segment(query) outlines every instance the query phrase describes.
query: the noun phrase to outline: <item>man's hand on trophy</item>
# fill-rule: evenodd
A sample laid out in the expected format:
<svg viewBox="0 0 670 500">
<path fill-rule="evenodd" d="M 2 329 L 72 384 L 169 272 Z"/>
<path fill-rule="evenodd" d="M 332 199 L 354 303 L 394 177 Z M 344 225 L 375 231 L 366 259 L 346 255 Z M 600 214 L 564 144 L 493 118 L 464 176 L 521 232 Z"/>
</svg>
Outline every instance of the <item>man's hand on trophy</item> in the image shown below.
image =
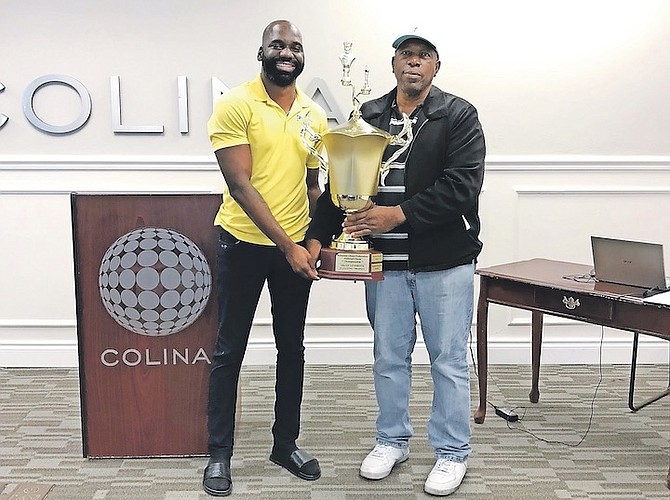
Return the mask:
<svg viewBox="0 0 670 500">
<path fill-rule="evenodd" d="M 318 280 L 319 278 L 315 266 L 316 260 L 306 248 L 295 243 L 285 254 L 287 260 L 294 272 L 307 279 L 314 280 Z"/>
<path fill-rule="evenodd" d="M 382 206 L 374 205 L 368 209 L 360 212 L 348 214 L 343 223 L 344 232 L 354 237 L 360 237 L 387 232 L 405 222 L 406 218 L 400 206 Z"/>
</svg>

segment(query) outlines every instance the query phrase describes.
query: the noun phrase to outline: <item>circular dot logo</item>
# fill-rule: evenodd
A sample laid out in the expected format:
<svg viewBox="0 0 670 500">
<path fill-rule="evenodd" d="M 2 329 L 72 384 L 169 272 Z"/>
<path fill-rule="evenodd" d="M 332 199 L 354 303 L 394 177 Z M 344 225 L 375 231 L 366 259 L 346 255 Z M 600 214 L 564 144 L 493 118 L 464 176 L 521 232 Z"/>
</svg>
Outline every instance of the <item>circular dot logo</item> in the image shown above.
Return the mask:
<svg viewBox="0 0 670 500">
<path fill-rule="evenodd" d="M 118 238 L 107 250 L 102 259 L 99 272 L 99 289 L 104 307 L 118 324 L 135 333 L 150 336 L 163 336 L 176 333 L 188 327 L 198 318 L 205 308 L 210 295 L 212 279 L 209 266 L 204 255 L 194 242 L 178 232 L 162 228 L 145 228 L 132 231 Z"/>
</svg>

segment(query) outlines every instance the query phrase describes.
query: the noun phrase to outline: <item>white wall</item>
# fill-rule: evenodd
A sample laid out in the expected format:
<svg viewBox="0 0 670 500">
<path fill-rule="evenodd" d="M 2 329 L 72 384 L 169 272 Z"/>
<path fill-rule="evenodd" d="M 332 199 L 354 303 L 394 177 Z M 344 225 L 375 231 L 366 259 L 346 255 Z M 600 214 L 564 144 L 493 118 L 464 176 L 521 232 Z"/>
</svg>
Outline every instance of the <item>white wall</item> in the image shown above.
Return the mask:
<svg viewBox="0 0 670 500">
<path fill-rule="evenodd" d="M 670 62 L 670 4 L 662 0 L 533 2 L 427 1 L 409 13 L 406 2 L 362 0 L 323 3 L 293 0 L 274 5 L 258 1 L 80 1 L 12 0 L 3 3 L 0 111 L 10 118 L 0 133 L 0 366 L 72 366 L 77 363 L 69 192 L 220 192 L 222 182 L 203 128 L 211 109 L 212 76 L 233 87 L 259 72 L 255 57 L 263 27 L 274 18 L 289 18 L 302 28 L 306 49 L 306 69 L 298 82 L 304 87 L 321 77 L 345 114 L 352 107 L 347 89 L 339 88 L 341 41 L 352 40 L 356 57 L 351 77 L 360 83 L 364 66 L 369 66 L 374 96 L 393 87 L 390 44 L 396 35 L 417 25 L 434 34 L 443 65 L 434 83 L 475 103 L 485 128 L 489 152 L 481 212 L 483 222 L 481 267 L 536 256 L 589 263 L 589 234 L 658 241 L 666 245 L 666 262 L 670 262 L 670 230 L 667 223 L 670 189 Z M 313 289 L 306 336 L 308 362 L 370 362 L 371 336 L 364 316 L 362 284 L 320 281 Z M 57 137 L 35 129 L 22 114 L 23 90 L 37 77 L 50 74 L 66 74 L 82 82 L 92 97 L 92 116 L 76 133 Z M 601 334 L 600 328 L 546 317 L 544 358 L 546 362 L 596 362 Z M 527 362 L 530 358 L 528 313 L 492 305 L 489 328 L 490 362 Z M 70 89 L 52 84 L 35 93 L 34 107 L 41 120 L 64 125 L 78 116 L 79 101 Z M 247 363 L 266 362 L 274 359 L 266 296 L 256 316 Z M 120 76 L 123 124 L 165 126 L 162 134 L 113 134 L 109 84 L 111 75 Z M 630 355 L 630 334 L 604 330 L 604 362 L 626 362 Z M 183 134 L 178 131 L 177 76 L 188 77 L 190 132 Z M 644 338 L 642 361 L 668 362 L 668 342 Z M 425 362 L 425 352 L 420 345 L 415 360 Z"/>
</svg>

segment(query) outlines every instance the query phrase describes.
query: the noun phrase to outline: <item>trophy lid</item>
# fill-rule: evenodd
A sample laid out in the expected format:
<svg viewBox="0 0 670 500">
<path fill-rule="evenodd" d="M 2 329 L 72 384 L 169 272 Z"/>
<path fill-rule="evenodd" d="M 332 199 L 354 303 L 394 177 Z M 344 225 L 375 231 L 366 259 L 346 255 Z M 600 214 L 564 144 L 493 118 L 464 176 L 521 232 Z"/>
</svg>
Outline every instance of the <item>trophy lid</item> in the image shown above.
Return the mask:
<svg viewBox="0 0 670 500">
<path fill-rule="evenodd" d="M 391 134 L 366 122 L 359 113 L 354 112 L 351 118 L 345 123 L 332 128 L 323 134 L 323 136 L 334 134 L 344 135 L 349 137 L 368 136 L 378 136 L 388 140 L 394 138 Z"/>
</svg>

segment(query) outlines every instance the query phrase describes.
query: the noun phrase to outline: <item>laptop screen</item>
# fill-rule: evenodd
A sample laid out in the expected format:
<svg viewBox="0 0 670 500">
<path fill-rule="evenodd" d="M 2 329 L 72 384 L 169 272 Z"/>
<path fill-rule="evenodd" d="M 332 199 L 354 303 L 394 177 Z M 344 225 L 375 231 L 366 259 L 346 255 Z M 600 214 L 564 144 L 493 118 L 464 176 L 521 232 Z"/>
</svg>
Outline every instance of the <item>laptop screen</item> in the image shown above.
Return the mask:
<svg viewBox="0 0 670 500">
<path fill-rule="evenodd" d="M 650 289 L 655 288 L 662 290 L 666 290 L 666 283 L 663 259 L 663 249 L 661 244 L 592 236 L 591 240 L 594 263 L 594 269 L 596 280 L 605 282 L 614 283 Z"/>
</svg>

